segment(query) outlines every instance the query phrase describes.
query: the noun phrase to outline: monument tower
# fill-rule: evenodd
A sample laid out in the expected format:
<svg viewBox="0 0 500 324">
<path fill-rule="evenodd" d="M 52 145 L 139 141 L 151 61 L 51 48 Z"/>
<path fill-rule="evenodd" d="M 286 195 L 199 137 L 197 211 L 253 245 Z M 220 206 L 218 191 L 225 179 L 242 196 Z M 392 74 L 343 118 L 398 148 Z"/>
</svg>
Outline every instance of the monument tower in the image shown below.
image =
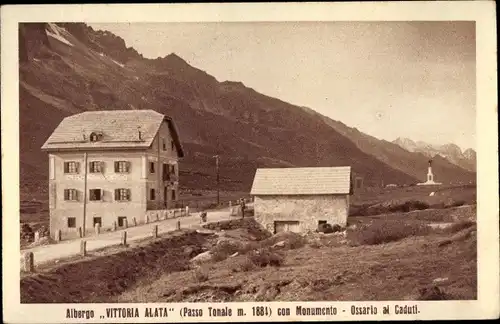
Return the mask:
<svg viewBox="0 0 500 324">
<path fill-rule="evenodd" d="M 429 160 L 428 162 L 428 166 L 427 181 L 423 183 L 419 183 L 416 185 L 439 185 L 442 183 L 438 183 L 434 181 L 434 176 L 432 170 L 432 160 Z"/>
</svg>

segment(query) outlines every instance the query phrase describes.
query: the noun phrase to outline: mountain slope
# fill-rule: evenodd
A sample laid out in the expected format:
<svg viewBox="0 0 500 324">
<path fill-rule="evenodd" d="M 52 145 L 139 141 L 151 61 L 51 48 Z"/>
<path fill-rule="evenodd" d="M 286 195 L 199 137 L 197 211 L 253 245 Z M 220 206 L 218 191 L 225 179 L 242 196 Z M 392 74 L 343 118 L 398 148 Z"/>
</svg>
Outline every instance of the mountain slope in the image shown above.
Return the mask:
<svg viewBox="0 0 500 324">
<path fill-rule="evenodd" d="M 452 143 L 441 145 L 432 145 L 421 141 L 415 142 L 410 139 L 404 138 L 398 138 L 392 142 L 411 152 L 418 152 L 423 154 L 428 157 L 432 157 L 439 155 L 443 157 L 452 163 L 466 170 L 475 172 L 476 168 L 476 153 L 472 148 L 467 149 L 463 152 L 457 145 Z"/>
<path fill-rule="evenodd" d="M 395 169 L 399 170 L 416 178 L 423 182 L 426 178 L 428 163 L 430 157 L 419 152 L 415 152 L 404 149 L 399 145 L 384 140 L 380 140 L 376 138 L 361 132 L 355 128 L 351 128 L 342 123 L 321 115 L 314 111 L 308 108 L 302 107 L 306 111 L 321 118 L 324 122 L 349 139 L 359 147 L 362 151 L 375 157 Z M 453 183 L 474 181 L 475 177 L 475 173 L 463 169 L 440 156 L 433 157 L 433 170 L 436 180 L 445 183 Z M 404 143 L 410 148 L 418 145 L 409 139 L 403 139 Z"/>
<path fill-rule="evenodd" d="M 215 182 L 214 154 L 221 154 L 221 187 L 226 190 L 249 190 L 257 167 L 309 166 L 332 166 L 351 165 L 355 173 L 363 176 L 367 186 L 383 183 L 410 183 L 416 181 L 416 177 L 395 169 L 361 149 L 341 132 L 326 124 L 324 120 L 286 102 L 260 94 L 238 82 L 220 82 L 205 72 L 191 66 L 175 54 L 153 60 L 144 58 L 132 48 L 127 48 L 122 39 L 108 32 L 96 31 L 83 24 L 20 24 L 20 150 L 22 191 L 45 190 L 47 175 L 47 156 L 40 151 L 40 147 L 60 121 L 66 116 L 86 110 L 107 109 L 152 109 L 174 117 L 187 155 L 180 164 L 181 186 L 189 188 L 214 188 Z"/>
</svg>

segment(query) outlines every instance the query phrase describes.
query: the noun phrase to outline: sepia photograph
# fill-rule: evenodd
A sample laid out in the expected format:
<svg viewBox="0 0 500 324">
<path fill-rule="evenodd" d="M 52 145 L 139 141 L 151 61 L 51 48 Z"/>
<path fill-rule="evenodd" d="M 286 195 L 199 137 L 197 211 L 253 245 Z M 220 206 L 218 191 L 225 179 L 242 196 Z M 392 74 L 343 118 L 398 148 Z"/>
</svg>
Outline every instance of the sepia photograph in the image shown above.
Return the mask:
<svg viewBox="0 0 500 324">
<path fill-rule="evenodd" d="M 17 254 L 9 265 L 19 273 L 18 293 L 21 305 L 74 304 L 61 310 L 61 320 L 166 319 L 172 312 L 186 320 L 232 320 L 248 316 L 281 316 L 284 320 L 321 316 L 328 321 L 340 313 L 358 316 L 398 315 L 418 319 L 421 301 L 478 301 L 478 219 L 498 217 L 498 208 L 478 218 L 478 127 L 478 28 L 475 20 L 201 21 L 103 21 L 21 20 L 17 25 L 18 113 L 19 227 L 7 231 L 19 231 Z M 109 304 L 101 313 L 79 304 Z M 274 308 L 267 302 L 296 302 L 293 306 Z M 386 307 L 355 302 L 389 302 L 396 302 Z M 249 309 L 230 307 L 231 303 L 250 303 Z M 306 302 L 329 302 L 323 306 L 310 306 Z M 354 302 L 336 306 L 331 302 Z"/>
</svg>

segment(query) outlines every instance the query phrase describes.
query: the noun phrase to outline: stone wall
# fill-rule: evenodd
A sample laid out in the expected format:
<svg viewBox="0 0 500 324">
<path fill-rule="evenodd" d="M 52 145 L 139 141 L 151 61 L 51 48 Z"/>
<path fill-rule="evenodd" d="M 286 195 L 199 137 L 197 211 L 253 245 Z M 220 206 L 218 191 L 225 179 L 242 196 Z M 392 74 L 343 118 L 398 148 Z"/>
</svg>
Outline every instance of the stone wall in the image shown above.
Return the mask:
<svg viewBox="0 0 500 324">
<path fill-rule="evenodd" d="M 274 221 L 298 221 L 301 233 L 308 230 L 316 230 L 318 227 L 318 221 L 325 221 L 332 225 L 337 224 L 345 228 L 347 222 L 349 199 L 348 195 L 304 195 L 300 196 L 256 196 L 254 201 L 255 219 L 271 232 L 274 232 Z"/>
</svg>

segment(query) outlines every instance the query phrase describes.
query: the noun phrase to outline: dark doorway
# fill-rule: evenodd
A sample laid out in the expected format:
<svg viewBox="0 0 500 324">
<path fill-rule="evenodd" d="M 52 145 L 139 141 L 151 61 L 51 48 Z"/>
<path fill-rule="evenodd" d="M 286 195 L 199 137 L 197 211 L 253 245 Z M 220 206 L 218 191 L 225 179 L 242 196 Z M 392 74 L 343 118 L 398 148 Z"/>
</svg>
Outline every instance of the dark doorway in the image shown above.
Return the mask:
<svg viewBox="0 0 500 324">
<path fill-rule="evenodd" d="M 126 219 L 126 217 L 118 217 L 118 225 L 119 227 L 123 227 Z"/>
<path fill-rule="evenodd" d="M 101 228 L 102 226 L 102 218 L 100 217 L 94 217 L 93 220 L 93 226 L 95 227 L 96 224 L 99 224 Z"/>
</svg>

